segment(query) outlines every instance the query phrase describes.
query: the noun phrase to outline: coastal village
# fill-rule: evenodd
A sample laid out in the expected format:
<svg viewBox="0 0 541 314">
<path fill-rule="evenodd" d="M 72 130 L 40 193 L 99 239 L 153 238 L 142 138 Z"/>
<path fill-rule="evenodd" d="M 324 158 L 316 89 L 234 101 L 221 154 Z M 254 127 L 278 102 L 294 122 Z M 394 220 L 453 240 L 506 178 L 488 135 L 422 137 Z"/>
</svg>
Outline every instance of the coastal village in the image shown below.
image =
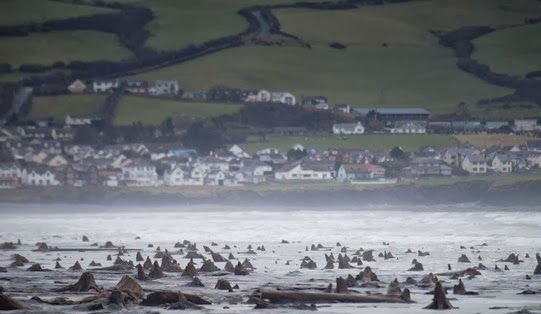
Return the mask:
<svg viewBox="0 0 541 314">
<path fill-rule="evenodd" d="M 330 104 L 325 96 L 303 96 L 299 102 L 291 92 L 249 91 L 222 88 L 221 93 L 181 91 L 176 80 L 159 80 L 152 85 L 145 81 L 125 81 L 109 80 L 87 83 L 77 80 L 66 88 L 72 93 L 112 93 L 122 86 L 124 92 L 152 97 L 180 97 L 193 100 L 235 101 L 249 103 L 271 103 L 286 106 L 301 106 L 316 110 L 331 110 L 357 117 L 356 123 L 335 123 L 326 135 L 332 137 L 364 136 L 368 132 L 362 122 L 369 116 L 376 116 L 385 126 L 380 132 L 405 136 L 409 134 L 446 133 L 488 133 L 504 129 L 511 133 L 532 135 L 526 145 L 500 146 L 481 148 L 466 144 L 443 148 L 425 147 L 417 151 L 406 151 L 399 146 L 387 151 L 376 151 L 363 148 L 328 147 L 324 149 L 294 144 L 286 152 L 270 146 L 251 154 L 243 149 L 243 143 L 234 144 L 212 150 L 209 154 L 202 154 L 192 147 L 186 147 L 181 143 L 156 141 L 151 143 L 123 143 L 98 147 L 74 143 L 74 136 L 79 128 L 92 125 L 102 118 L 93 116 L 66 116 L 63 125 L 50 126 L 46 121 L 37 121 L 32 125 L 0 125 L 0 143 L 4 158 L 0 165 L 0 189 L 11 189 L 32 186 L 107 186 L 111 187 L 124 186 L 152 187 L 161 186 L 231 186 L 265 184 L 289 184 L 313 182 L 340 182 L 346 184 L 390 184 L 427 177 L 476 176 L 537 171 L 541 164 L 541 139 L 535 139 L 541 129 L 537 119 L 506 121 L 440 121 L 432 119 L 429 111 L 422 108 L 355 108 L 347 104 Z M 274 136 L 304 136 L 311 132 L 303 127 L 286 126 L 267 130 Z"/>
</svg>

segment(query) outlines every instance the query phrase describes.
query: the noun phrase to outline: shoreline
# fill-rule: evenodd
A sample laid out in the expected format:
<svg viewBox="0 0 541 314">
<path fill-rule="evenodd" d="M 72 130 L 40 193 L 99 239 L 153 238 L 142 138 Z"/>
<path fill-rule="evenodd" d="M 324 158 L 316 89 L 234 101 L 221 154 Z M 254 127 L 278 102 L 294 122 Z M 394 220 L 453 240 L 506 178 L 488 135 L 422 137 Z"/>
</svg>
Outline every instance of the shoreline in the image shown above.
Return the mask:
<svg viewBox="0 0 541 314">
<path fill-rule="evenodd" d="M 523 181 L 496 181 L 481 180 L 434 184 L 415 183 L 386 186 L 359 187 L 346 185 L 285 185 L 279 188 L 272 186 L 206 187 L 145 187 L 141 188 L 129 187 L 86 187 L 82 188 L 66 187 L 28 187 L 12 190 L 0 190 L 0 204 L 25 205 L 71 205 L 78 204 L 112 206 L 143 206 L 172 205 L 177 206 L 208 205 L 285 206 L 323 207 L 330 206 L 356 206 L 381 205 L 404 206 L 421 205 L 426 206 L 468 204 L 475 204 L 479 206 L 512 207 L 538 207 L 541 202 L 541 178 Z"/>
</svg>

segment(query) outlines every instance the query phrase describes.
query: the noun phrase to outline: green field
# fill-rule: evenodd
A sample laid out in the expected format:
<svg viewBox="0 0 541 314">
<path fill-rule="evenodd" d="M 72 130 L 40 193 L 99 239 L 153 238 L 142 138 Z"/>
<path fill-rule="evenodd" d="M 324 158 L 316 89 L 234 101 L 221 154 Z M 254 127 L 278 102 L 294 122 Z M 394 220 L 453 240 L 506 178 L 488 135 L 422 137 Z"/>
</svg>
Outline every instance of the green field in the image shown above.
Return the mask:
<svg viewBox="0 0 541 314">
<path fill-rule="evenodd" d="M 452 51 L 439 45 L 431 30 L 450 30 L 466 25 L 483 25 L 504 26 L 522 23 L 525 18 L 537 16 L 541 6 L 537 0 L 474 0 L 443 0 L 439 1 L 417 1 L 395 5 L 363 6 L 359 9 L 330 11 L 298 9 L 283 9 L 273 11 L 281 23 L 284 31 L 298 36 L 311 45 L 311 49 L 294 46 L 269 47 L 247 46 L 228 50 L 185 63 L 138 75 L 135 77 L 153 80 L 166 77 L 178 79 L 186 90 L 204 89 L 219 85 L 251 89 L 285 90 L 294 93 L 299 99 L 303 95 L 327 95 L 331 103 L 346 102 L 358 107 L 369 106 L 392 107 L 423 107 L 435 114 L 453 113 L 460 102 L 474 104 L 480 99 L 496 97 L 512 93 L 509 89 L 493 86 L 457 69 L 455 56 Z M 337 51 L 326 46 L 332 42 L 340 42 L 349 48 Z"/>
<path fill-rule="evenodd" d="M 78 60 L 78 61 L 113 60 L 119 60 L 131 57 L 131 51 L 118 45 L 115 34 L 106 33 L 91 31 L 75 31 L 69 32 L 65 32 L 35 33 L 25 37 L 15 37 L 3 38 L 0 42 L 0 63 L 8 63 L 15 67 L 25 63 L 36 63 L 44 65 L 50 65 L 57 61 L 62 61 L 66 62 Z"/>
<path fill-rule="evenodd" d="M 296 0 L 268 0 L 264 1 L 248 0 L 165 0 L 122 0 L 126 2 L 136 3 L 151 8 L 155 14 L 155 19 L 148 24 L 147 29 L 151 35 L 147 42 L 150 47 L 161 51 L 178 49 L 191 44 L 199 44 L 209 40 L 239 33 L 245 30 L 248 25 L 245 19 L 237 14 L 238 10 L 245 7 L 260 4 L 292 3 Z M 316 2 L 320 0 L 310 0 L 307 2 Z"/>
<path fill-rule="evenodd" d="M 155 125 L 159 124 L 167 118 L 170 117 L 174 119 L 180 118 L 197 119 L 207 118 L 235 112 L 241 108 L 241 105 L 233 104 L 207 103 L 201 103 L 159 99 L 147 97 L 131 96 L 123 96 L 118 106 L 114 122 L 115 125 L 129 125 L 133 123 L 140 122 L 146 125 Z"/>
<path fill-rule="evenodd" d="M 474 43 L 476 49 L 472 57 L 489 66 L 495 71 L 514 75 L 522 75 L 535 70 L 541 70 L 541 41 L 539 37 L 541 33 L 541 24 L 535 24 L 505 29 L 483 36 L 475 40 Z"/>
<path fill-rule="evenodd" d="M 32 22 L 42 22 L 53 19 L 60 19 L 104 13 L 112 13 L 116 10 L 88 6 L 84 5 L 77 5 L 45 0 L 0 0 L 0 25 L 17 25 Z"/>
<path fill-rule="evenodd" d="M 506 120 L 528 118 L 535 118 L 541 116 L 541 107 L 535 103 L 527 101 L 522 102 L 506 103 L 493 103 L 489 105 L 479 105 L 471 106 L 470 113 L 472 117 L 485 120 Z"/>
<path fill-rule="evenodd" d="M 326 95 L 331 103 L 348 102 L 354 107 L 378 106 L 401 107 L 424 107 L 436 114 L 453 112 L 460 101 L 475 102 L 480 99 L 510 94 L 510 90 L 487 84 L 457 69 L 452 51 L 436 46 L 429 47 L 405 46 L 387 48 L 375 46 L 353 46 L 345 50 L 340 51 L 322 46 L 316 46 L 311 49 L 295 47 L 274 47 L 248 46 L 226 50 L 220 53 L 200 58 L 193 61 L 138 75 L 135 77 L 151 80 L 163 78 L 176 78 L 186 90 L 195 90 L 209 88 L 216 85 L 222 85 L 247 89 L 269 89 L 275 91 L 290 91 L 300 99 L 302 95 Z"/>
<path fill-rule="evenodd" d="M 105 95 L 99 95 L 89 94 L 87 95 L 73 95 L 51 96 L 45 96 L 33 97 L 32 102 L 32 109 L 30 117 L 36 119 L 52 117 L 59 122 L 63 122 L 66 115 L 95 115 L 105 99 Z"/>
<path fill-rule="evenodd" d="M 536 0 L 438 0 L 436 1 L 413 1 L 404 3 L 383 5 L 363 6 L 356 10 L 340 11 L 298 10 L 291 9 L 281 10 L 275 10 L 275 14 L 279 17 L 283 30 L 296 34 L 303 30 L 317 34 L 316 30 L 306 30 L 306 23 L 310 23 L 317 27 L 318 31 L 325 33 L 327 28 L 336 29 L 340 28 L 350 30 L 347 35 L 356 36 L 356 32 L 371 33 L 370 37 L 377 36 L 380 32 L 380 28 L 373 28 L 366 30 L 352 27 L 356 25 L 366 25 L 363 20 L 372 21 L 377 21 L 380 26 L 384 25 L 383 32 L 387 31 L 387 23 L 391 25 L 402 24 L 406 29 L 415 28 L 425 31 L 436 30 L 448 31 L 469 25 L 483 25 L 498 26 L 522 24 L 525 18 L 537 17 L 541 11 L 541 3 Z"/>
<path fill-rule="evenodd" d="M 333 135 L 323 136 L 302 136 L 280 137 L 268 137 L 266 141 L 262 142 L 257 137 L 249 138 L 248 142 L 240 145 L 243 149 L 250 153 L 254 153 L 264 148 L 273 147 L 283 152 L 287 152 L 294 144 L 300 144 L 307 148 L 315 148 L 322 150 L 329 148 L 362 148 L 380 151 L 384 151 L 389 150 L 396 146 L 400 146 L 407 151 L 415 151 L 425 146 L 431 146 L 439 148 L 454 146 L 458 143 L 456 139 L 450 136 L 436 135 L 419 135 L 375 134 L 357 135 L 337 136 Z"/>
</svg>

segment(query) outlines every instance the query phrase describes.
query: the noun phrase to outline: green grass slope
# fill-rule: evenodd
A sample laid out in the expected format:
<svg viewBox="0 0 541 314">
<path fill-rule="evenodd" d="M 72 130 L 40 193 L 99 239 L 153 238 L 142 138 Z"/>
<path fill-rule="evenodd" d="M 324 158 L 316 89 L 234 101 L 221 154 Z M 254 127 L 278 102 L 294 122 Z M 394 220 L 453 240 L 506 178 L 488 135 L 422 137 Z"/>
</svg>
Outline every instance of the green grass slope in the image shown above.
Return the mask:
<svg viewBox="0 0 541 314">
<path fill-rule="evenodd" d="M 392 149 L 393 147 L 400 146 L 407 151 L 414 151 L 426 146 L 431 146 L 440 148 L 454 146 L 458 143 L 456 139 L 451 136 L 435 135 L 426 135 L 372 134 L 360 135 L 336 136 L 331 135 L 327 136 L 273 137 L 269 137 L 263 142 L 257 141 L 258 138 L 252 138 L 250 142 L 239 145 L 249 153 L 254 153 L 264 148 L 271 147 L 276 148 L 282 152 L 287 152 L 294 144 L 300 144 L 307 148 L 316 148 L 321 150 L 329 148 L 364 148 L 379 151 L 384 151 Z"/>
<path fill-rule="evenodd" d="M 150 33 L 147 45 L 159 51 L 176 50 L 191 44 L 200 44 L 206 41 L 242 32 L 246 29 L 248 25 L 244 18 L 237 14 L 238 10 L 248 6 L 266 4 L 273 4 L 294 3 L 296 0 L 268 0 L 264 1 L 248 0 L 164 0 L 121 0 L 120 2 L 142 5 L 152 9 L 155 14 L 155 19 L 148 24 L 146 28 Z M 320 0 L 310 0 L 307 2 L 316 2 Z"/>
<path fill-rule="evenodd" d="M 368 46 L 353 46 L 341 51 L 317 45 L 312 49 L 293 47 L 273 47 L 249 46 L 232 49 L 185 63 L 136 76 L 145 79 L 175 78 L 179 80 L 182 88 L 189 90 L 200 89 L 220 85 L 250 89 L 259 89 L 264 88 L 279 91 L 284 90 L 293 92 L 297 97 L 304 95 L 327 95 L 332 103 L 347 102 L 354 106 L 415 106 L 425 107 L 435 113 L 446 113 L 453 112 L 460 101 L 473 102 L 483 98 L 508 94 L 509 90 L 489 85 L 457 69 L 451 51 L 437 46 L 428 47 L 406 46 L 384 48 L 378 45 Z"/>
<path fill-rule="evenodd" d="M 129 125 L 133 123 L 140 122 L 146 125 L 155 125 L 159 124 L 164 120 L 169 117 L 176 119 L 180 118 L 185 119 L 198 118 L 207 118 L 235 112 L 241 108 L 241 105 L 233 104 L 207 103 L 185 102 L 181 101 L 160 99 L 136 96 L 123 96 L 118 106 L 114 122 L 115 125 Z"/>
<path fill-rule="evenodd" d="M 540 38 L 541 30 L 541 24 L 523 26 L 510 28 L 494 32 L 479 38 L 474 41 L 475 50 L 473 57 L 481 62 L 490 66 L 494 71 L 516 75 L 524 75 L 532 71 L 541 70 L 541 42 Z"/>
<path fill-rule="evenodd" d="M 289 90 L 298 96 L 318 94 L 327 95 L 333 103 L 346 101 L 354 106 L 418 106 L 427 108 L 436 114 L 452 113 L 460 102 L 474 103 L 481 99 L 509 94 L 510 90 L 490 85 L 456 68 L 456 59 L 451 50 L 441 47 L 430 31 L 435 30 L 451 30 L 467 25 L 482 25 L 505 26 L 523 23 L 525 18 L 535 17 L 540 3 L 535 0 L 443 0 L 438 1 L 417 1 L 393 5 L 364 6 L 356 10 L 344 10 L 330 11 L 299 9 L 285 9 L 273 11 L 281 22 L 283 31 L 296 35 L 312 45 L 312 49 L 289 46 L 259 47 L 242 47 L 225 51 L 186 63 L 139 75 L 138 78 L 157 79 L 166 77 L 179 79 L 184 89 L 198 89 L 221 85 L 251 89 L 265 88 L 275 90 Z M 331 42 L 339 42 L 349 47 L 341 51 L 328 48 Z"/>
<path fill-rule="evenodd" d="M 0 25 L 15 25 L 33 22 L 42 22 L 53 19 L 59 19 L 90 15 L 102 13 L 108 13 L 115 12 L 115 10 L 88 6 L 84 5 L 78 5 L 45 0 L 0 0 Z"/>
<path fill-rule="evenodd" d="M 114 34 L 91 31 L 86 31 L 60 32 L 34 33 L 25 37 L 9 37 L 0 39 L 0 63 L 8 63 L 15 67 L 25 63 L 36 63 L 44 65 L 50 65 L 55 62 L 60 61 L 68 62 L 77 60 L 82 61 L 109 60 L 115 61 L 128 58 L 132 55 L 130 50 L 119 46 Z"/>
<path fill-rule="evenodd" d="M 30 114 L 30 118 L 39 119 L 53 117 L 56 121 L 63 122 L 66 115 L 95 115 L 98 111 L 99 108 L 105 99 L 105 95 L 86 94 L 82 95 L 73 95 L 51 96 L 45 96 L 33 97 L 32 102 L 32 110 Z"/>
</svg>

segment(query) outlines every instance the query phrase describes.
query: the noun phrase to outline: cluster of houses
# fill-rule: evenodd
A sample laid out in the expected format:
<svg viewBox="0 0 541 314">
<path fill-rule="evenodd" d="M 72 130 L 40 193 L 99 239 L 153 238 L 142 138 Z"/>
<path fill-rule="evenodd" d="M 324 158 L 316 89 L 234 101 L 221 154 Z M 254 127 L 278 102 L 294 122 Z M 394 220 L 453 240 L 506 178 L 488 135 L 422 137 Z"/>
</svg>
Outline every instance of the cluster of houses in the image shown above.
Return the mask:
<svg viewBox="0 0 541 314">
<path fill-rule="evenodd" d="M 76 80 L 67 87 L 68 91 L 75 94 L 88 92 L 99 93 L 110 93 L 119 90 L 121 90 L 127 93 L 154 96 L 177 96 L 180 91 L 178 81 L 174 80 L 156 80 L 153 85 L 145 80 L 121 80 L 112 79 L 110 80 L 96 80 L 86 83 L 80 80 Z"/>
<path fill-rule="evenodd" d="M 253 90 L 243 90 L 238 88 L 218 87 L 211 88 L 210 90 L 190 91 L 181 90 L 177 80 L 157 80 L 152 84 L 145 80 L 98 80 L 87 82 L 76 80 L 68 86 L 68 90 L 72 93 L 92 92 L 97 93 L 108 93 L 119 90 L 125 93 L 162 97 L 177 98 L 190 101 L 211 102 L 246 103 L 276 103 L 294 106 L 298 105 L 308 108 L 320 110 L 332 110 L 352 115 L 365 122 L 367 118 L 376 119 L 384 123 L 386 132 L 402 134 L 447 133 L 471 133 L 494 132 L 500 131 L 522 133 L 541 133 L 541 125 L 537 119 L 517 119 L 512 121 L 500 120 L 491 120 L 487 121 L 472 119 L 463 120 L 457 119 L 442 120 L 431 118 L 431 113 L 423 108 L 388 108 L 369 107 L 355 108 L 346 103 L 341 103 L 331 106 L 326 96 L 301 96 L 300 101 L 290 92 L 285 91 Z M 362 124 L 338 124 L 333 127 L 333 134 L 362 134 L 366 131 Z M 66 124 L 81 125 L 81 121 L 74 123 L 66 117 Z M 87 116 L 85 122 L 89 123 Z"/>
<path fill-rule="evenodd" d="M 127 144 L 98 147 L 71 144 L 69 132 L 64 133 L 54 129 L 40 134 L 36 129 L 33 133 L 23 128 L 18 130 L 0 129 L 1 152 L 11 155 L 11 162 L 0 162 L 0 188 L 15 188 L 27 186 L 73 186 L 77 187 L 92 186 L 229 186 L 266 183 L 279 184 L 312 181 L 337 181 L 355 184 L 381 184 L 427 176 L 476 175 L 529 171 L 541 167 L 541 140 L 533 140 L 524 145 L 509 147 L 496 146 L 486 149 L 480 149 L 470 145 L 451 147 L 442 150 L 428 147 L 416 152 L 403 152 L 402 157 L 393 157 L 392 152 L 380 152 L 357 148 L 331 148 L 323 150 L 295 145 L 289 149 L 304 152 L 299 160 L 288 160 L 288 153 L 271 147 L 259 150 L 254 154 L 249 154 L 238 145 L 234 145 L 227 149 L 219 149 L 206 156 L 198 156 L 197 152 L 172 143 Z M 299 129 L 288 128 L 276 132 L 303 132 Z"/>
</svg>

